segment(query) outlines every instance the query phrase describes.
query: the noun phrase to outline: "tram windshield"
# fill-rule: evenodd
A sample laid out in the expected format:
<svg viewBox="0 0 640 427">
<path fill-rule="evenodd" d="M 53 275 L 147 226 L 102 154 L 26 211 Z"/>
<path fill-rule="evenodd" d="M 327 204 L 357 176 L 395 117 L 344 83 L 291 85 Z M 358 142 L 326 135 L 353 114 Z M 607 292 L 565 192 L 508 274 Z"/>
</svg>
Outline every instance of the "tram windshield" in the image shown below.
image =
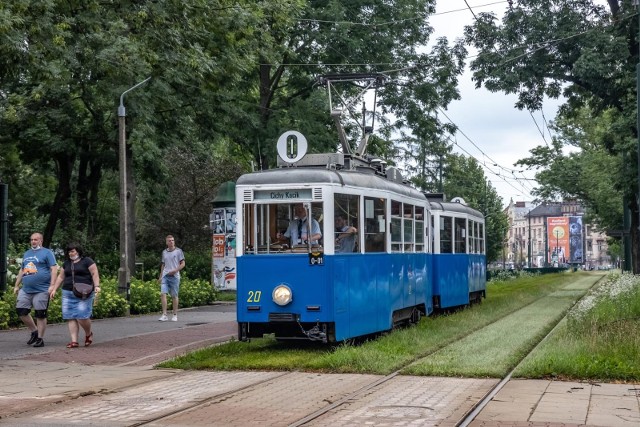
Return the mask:
<svg viewBox="0 0 640 427">
<path fill-rule="evenodd" d="M 250 203 L 243 205 L 243 240 L 242 245 L 246 254 L 307 252 L 309 250 L 318 250 L 322 248 L 323 240 L 322 232 L 324 224 L 323 204 L 319 202 L 298 202 L 294 203 L 282 203 L 260 204 Z"/>
</svg>

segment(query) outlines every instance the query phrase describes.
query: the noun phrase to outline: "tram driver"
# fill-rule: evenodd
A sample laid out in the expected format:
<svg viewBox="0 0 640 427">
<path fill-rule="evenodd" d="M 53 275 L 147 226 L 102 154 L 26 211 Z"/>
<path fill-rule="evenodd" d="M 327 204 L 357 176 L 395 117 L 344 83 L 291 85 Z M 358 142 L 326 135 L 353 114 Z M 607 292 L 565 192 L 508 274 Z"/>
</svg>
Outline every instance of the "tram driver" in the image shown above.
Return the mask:
<svg viewBox="0 0 640 427">
<path fill-rule="evenodd" d="M 306 245 L 309 243 L 312 245 L 317 245 L 322 236 L 321 229 L 318 221 L 312 218 L 310 224 L 308 223 L 307 212 L 302 203 L 294 205 L 294 219 L 290 221 L 289 225 L 286 231 L 283 233 L 278 232 L 276 236 L 279 241 L 289 238 L 292 246 L 301 245 Z M 309 236 L 309 225 L 312 231 Z"/>
<path fill-rule="evenodd" d="M 346 219 L 340 213 L 335 216 L 336 243 L 335 252 L 346 253 L 350 253 L 354 252 L 357 234 L 357 228 L 348 225 Z"/>
</svg>

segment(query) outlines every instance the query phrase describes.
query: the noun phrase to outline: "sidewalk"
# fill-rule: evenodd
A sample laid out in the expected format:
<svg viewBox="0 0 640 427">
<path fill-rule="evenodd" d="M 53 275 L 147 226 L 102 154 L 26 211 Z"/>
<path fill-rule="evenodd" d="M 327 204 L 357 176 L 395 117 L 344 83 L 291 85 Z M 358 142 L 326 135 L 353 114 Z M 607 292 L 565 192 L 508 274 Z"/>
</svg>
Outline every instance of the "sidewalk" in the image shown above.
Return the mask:
<svg viewBox="0 0 640 427">
<path fill-rule="evenodd" d="M 65 325 L 51 325 L 47 331 L 44 348 L 37 349 L 26 345 L 28 334 L 24 329 L 16 331 L 0 331 L 0 425 L 36 425 L 40 426 L 95 425 L 125 426 L 137 424 L 162 425 L 276 426 L 299 425 L 333 426 L 386 425 L 454 426 L 498 380 L 399 376 L 371 385 L 384 377 L 374 375 L 324 374 L 297 372 L 214 372 L 153 369 L 154 364 L 191 350 L 226 340 L 236 335 L 235 305 L 218 305 L 179 311 L 179 322 L 158 322 L 158 315 L 99 320 L 94 322 L 95 340 L 90 348 L 66 349 L 68 333 Z M 589 426 L 628 427 L 640 425 L 640 385 L 511 380 L 480 413 L 470 426 Z"/>
<path fill-rule="evenodd" d="M 108 390 L 121 389 L 174 375 L 177 371 L 153 369 L 153 365 L 191 350 L 227 340 L 237 332 L 235 317 L 235 304 L 223 304 L 180 310 L 178 322 L 158 322 L 158 314 L 93 320 L 94 344 L 88 348 L 66 349 L 66 343 L 70 340 L 66 324 L 49 325 L 44 338 L 46 347 L 36 348 L 26 345 L 29 333 L 26 329 L 0 331 L 0 421 L 11 415 L 42 407 L 48 403 L 64 401 Z M 84 337 L 81 332 L 81 342 Z"/>
</svg>

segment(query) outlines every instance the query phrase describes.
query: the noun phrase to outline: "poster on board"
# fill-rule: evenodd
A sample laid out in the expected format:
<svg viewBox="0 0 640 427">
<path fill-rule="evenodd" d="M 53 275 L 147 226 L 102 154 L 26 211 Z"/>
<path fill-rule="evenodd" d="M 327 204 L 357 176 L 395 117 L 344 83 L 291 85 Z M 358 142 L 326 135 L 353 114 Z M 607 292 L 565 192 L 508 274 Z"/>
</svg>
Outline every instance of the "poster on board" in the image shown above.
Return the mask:
<svg viewBox="0 0 640 427">
<path fill-rule="evenodd" d="M 212 243 L 212 280 L 215 288 L 221 290 L 236 290 L 236 210 L 233 206 L 227 208 L 218 208 L 214 209 L 212 223 L 213 238 Z"/>
<path fill-rule="evenodd" d="M 568 255 L 569 251 L 569 217 L 562 216 L 564 217 L 547 217 L 547 239 L 549 246 L 549 259 L 548 261 L 552 266 L 556 267 L 569 261 Z"/>
<path fill-rule="evenodd" d="M 582 216 L 569 216 L 569 255 L 570 259 L 569 262 L 573 264 L 580 264 L 584 263 L 583 249 L 584 241 L 582 221 Z"/>
</svg>

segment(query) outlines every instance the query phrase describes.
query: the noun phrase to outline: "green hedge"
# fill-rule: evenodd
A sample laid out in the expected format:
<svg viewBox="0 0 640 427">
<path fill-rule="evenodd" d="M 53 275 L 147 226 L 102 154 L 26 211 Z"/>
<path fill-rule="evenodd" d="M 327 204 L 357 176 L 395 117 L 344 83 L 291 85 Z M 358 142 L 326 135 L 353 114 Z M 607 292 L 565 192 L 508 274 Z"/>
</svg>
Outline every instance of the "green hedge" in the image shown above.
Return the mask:
<svg viewBox="0 0 640 427">
<path fill-rule="evenodd" d="M 161 311 L 160 292 L 160 285 L 157 279 L 144 281 L 134 279 L 131 283 L 130 294 L 130 314 L 147 314 Z M 102 277 L 101 282 L 101 291 L 93 310 L 93 318 L 97 319 L 122 316 L 126 313 L 127 303 L 126 298 L 118 293 L 118 284 L 116 279 Z M 181 308 L 198 306 L 210 304 L 216 301 L 217 293 L 208 281 L 197 279 L 181 278 L 179 300 Z M 11 288 L 0 298 L 0 329 L 23 326 L 15 311 L 16 298 Z M 60 290 L 54 299 L 50 302 L 48 312 L 48 323 L 62 323 L 61 302 L 61 295 Z"/>
</svg>

